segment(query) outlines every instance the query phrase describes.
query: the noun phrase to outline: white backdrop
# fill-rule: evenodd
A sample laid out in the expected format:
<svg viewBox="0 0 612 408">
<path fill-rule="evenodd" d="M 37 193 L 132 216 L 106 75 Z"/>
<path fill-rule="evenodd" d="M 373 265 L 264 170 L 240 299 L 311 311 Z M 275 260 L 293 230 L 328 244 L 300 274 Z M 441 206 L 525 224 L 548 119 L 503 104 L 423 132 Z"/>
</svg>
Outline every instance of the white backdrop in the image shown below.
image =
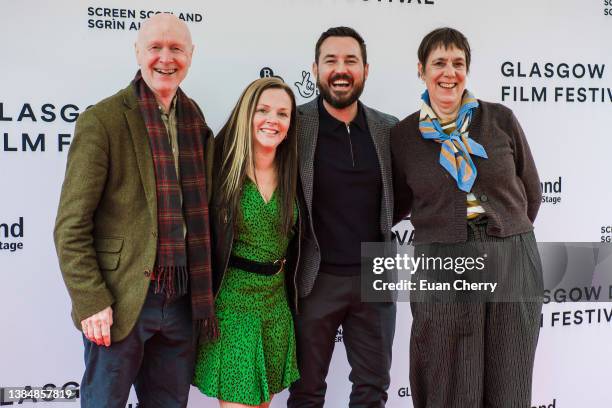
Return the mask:
<svg viewBox="0 0 612 408">
<path fill-rule="evenodd" d="M 81 338 L 69 319 L 70 303 L 59 272 L 52 240 L 52 231 L 69 142 L 77 112 L 124 87 L 137 70 L 133 47 L 136 31 L 129 28 L 141 20 L 141 11 L 171 11 L 193 20 L 189 23 L 196 46 L 192 67 L 182 88 L 200 104 L 214 132 L 218 131 L 243 88 L 266 67 L 292 85 L 300 103 L 313 99 L 307 88 L 293 83 L 311 80 L 310 68 L 318 35 L 330 26 L 347 25 L 356 28 L 366 40 L 371 71 L 362 99 L 368 105 L 402 118 L 417 109 L 423 85 L 416 77 L 416 51 L 421 38 L 434 27 L 449 25 L 461 30 L 472 43 L 473 57 L 468 87 L 480 99 L 504 103 L 514 111 L 525 130 L 547 193 L 535 227 L 539 241 L 604 241 L 612 238 L 612 188 L 608 179 L 612 141 L 609 121 L 612 111 L 612 56 L 609 45 L 612 32 L 612 0 L 517 0 L 511 1 L 457 0 L 274 0 L 76 1 L 65 0 L 45 1 L 25 0 L 0 3 L 1 62 L 0 87 L 0 313 L 0 387 L 79 384 L 83 369 Z M 566 303 L 554 301 L 544 307 L 535 371 L 533 405 L 539 407 L 579 408 L 612 406 L 609 382 L 612 307 L 607 303 Z M 388 407 L 411 407 L 408 377 L 408 346 L 411 323 L 409 305 L 399 304 Z M 342 342 L 338 340 L 329 375 L 327 407 L 347 407 L 349 390 L 348 368 Z M 217 404 L 193 389 L 189 407 L 213 407 Z M 104 8 L 133 10 L 136 17 L 97 16 Z M 274 400 L 272 407 L 285 406 L 285 392 Z M 608 288 L 604 288 L 600 300 L 610 300 Z M 71 407 L 75 404 L 53 402 L 53 407 Z M 29 400 L 23 406 L 51 404 Z"/>
</svg>

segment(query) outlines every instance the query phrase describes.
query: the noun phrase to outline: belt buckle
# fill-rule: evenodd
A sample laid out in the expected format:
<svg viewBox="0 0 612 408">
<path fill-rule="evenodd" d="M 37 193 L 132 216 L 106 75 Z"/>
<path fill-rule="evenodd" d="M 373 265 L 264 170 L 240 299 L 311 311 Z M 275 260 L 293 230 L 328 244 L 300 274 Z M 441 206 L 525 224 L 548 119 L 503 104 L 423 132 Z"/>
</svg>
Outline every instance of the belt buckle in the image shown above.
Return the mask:
<svg viewBox="0 0 612 408">
<path fill-rule="evenodd" d="M 286 261 L 286 258 L 281 258 L 283 259 L 278 259 L 273 262 L 274 265 L 280 264 L 279 269 L 272 275 L 278 275 L 282 270 L 283 272 Z"/>
</svg>

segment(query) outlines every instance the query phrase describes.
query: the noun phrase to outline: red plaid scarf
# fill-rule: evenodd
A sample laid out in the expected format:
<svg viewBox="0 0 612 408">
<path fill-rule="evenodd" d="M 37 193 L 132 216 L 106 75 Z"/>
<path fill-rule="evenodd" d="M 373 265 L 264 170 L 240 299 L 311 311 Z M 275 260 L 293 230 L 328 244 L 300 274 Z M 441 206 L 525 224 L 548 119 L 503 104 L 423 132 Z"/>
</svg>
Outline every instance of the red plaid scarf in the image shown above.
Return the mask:
<svg viewBox="0 0 612 408">
<path fill-rule="evenodd" d="M 164 292 L 168 298 L 188 294 L 187 282 L 190 288 L 193 319 L 199 321 L 206 330 L 206 337 L 216 337 L 217 333 L 212 286 L 210 237 L 206 186 L 204 140 L 210 131 L 196 105 L 179 88 L 176 95 L 177 125 L 179 152 L 180 186 L 177 176 L 167 131 L 161 117 L 158 102 L 138 71 L 133 81 L 133 85 L 148 134 L 154 165 L 156 184 L 158 226 L 159 233 L 155 271 L 157 292 Z M 183 226 L 183 219 L 187 227 L 187 235 L 185 240 Z M 183 199 L 183 209 L 181 205 L 181 191 Z"/>
</svg>

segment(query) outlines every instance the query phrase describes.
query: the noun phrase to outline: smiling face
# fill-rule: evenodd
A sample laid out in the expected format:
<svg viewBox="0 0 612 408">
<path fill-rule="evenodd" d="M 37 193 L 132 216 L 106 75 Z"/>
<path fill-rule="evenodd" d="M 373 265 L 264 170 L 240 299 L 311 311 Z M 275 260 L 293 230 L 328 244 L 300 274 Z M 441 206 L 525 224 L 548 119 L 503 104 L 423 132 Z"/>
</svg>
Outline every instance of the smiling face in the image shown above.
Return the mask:
<svg viewBox="0 0 612 408">
<path fill-rule="evenodd" d="M 424 68 L 420 62 L 418 66 L 421 77 L 425 82 L 430 98 L 431 106 L 441 119 L 454 119 L 458 113 L 466 83 L 467 69 L 465 52 L 453 46 L 447 48 L 440 46 L 432 51 L 427 58 L 426 65 Z"/>
<path fill-rule="evenodd" d="M 169 14 L 157 14 L 148 20 L 141 26 L 135 47 L 137 60 L 140 67 L 143 79 L 159 100 L 165 101 L 173 98 L 180 84 L 186 76 L 191 63 L 193 48 L 189 31 L 185 23 L 174 16 Z"/>
<path fill-rule="evenodd" d="M 313 71 L 317 79 L 317 85 L 325 101 L 337 109 L 343 109 L 355 103 L 361 95 L 368 73 L 368 65 L 364 64 L 359 43 L 353 37 L 343 37 L 334 36 L 326 38 L 321 44 L 319 58 L 313 65 Z"/>
<path fill-rule="evenodd" d="M 270 88 L 262 92 L 256 106 L 252 121 L 253 131 L 253 141 L 255 151 L 265 149 L 265 150 L 274 149 L 284 140 L 287 135 L 291 120 L 292 100 L 285 90 L 276 88 Z"/>
</svg>

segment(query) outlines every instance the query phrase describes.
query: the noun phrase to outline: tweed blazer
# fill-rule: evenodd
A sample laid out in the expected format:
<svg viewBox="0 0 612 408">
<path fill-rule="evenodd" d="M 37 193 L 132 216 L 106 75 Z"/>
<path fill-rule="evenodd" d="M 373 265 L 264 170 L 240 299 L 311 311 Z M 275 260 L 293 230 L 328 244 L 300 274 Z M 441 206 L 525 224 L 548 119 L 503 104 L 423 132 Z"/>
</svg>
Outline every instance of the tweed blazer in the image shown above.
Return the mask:
<svg viewBox="0 0 612 408">
<path fill-rule="evenodd" d="M 318 274 L 321 260 L 319 245 L 314 230 L 312 218 L 312 210 L 314 167 L 314 158 L 319 130 L 319 116 L 317 100 L 298 106 L 297 112 L 298 128 L 297 126 L 298 141 L 299 169 L 304 200 L 305 228 L 298 277 L 298 292 L 300 297 L 306 297 L 311 291 Z M 393 218 L 393 189 L 390 146 L 390 129 L 398 123 L 398 119 L 363 105 L 367 124 L 374 144 L 380 167 L 382 182 L 380 221 L 381 233 L 385 241 L 391 240 L 391 230 Z"/>
<path fill-rule="evenodd" d="M 72 316 L 75 326 L 81 331 L 81 321 L 109 306 L 113 309 L 112 341 L 116 342 L 126 337 L 132 329 L 144 303 L 150 282 L 150 272 L 155 265 L 158 233 L 156 185 L 153 161 L 147 132 L 133 87 L 129 86 L 81 113 L 76 123 L 74 136 L 68 155 L 66 171 L 55 225 L 54 236 L 61 271 L 72 302 Z M 212 191 L 211 176 L 213 135 L 209 130 L 205 143 L 207 151 L 207 183 Z"/>
</svg>

